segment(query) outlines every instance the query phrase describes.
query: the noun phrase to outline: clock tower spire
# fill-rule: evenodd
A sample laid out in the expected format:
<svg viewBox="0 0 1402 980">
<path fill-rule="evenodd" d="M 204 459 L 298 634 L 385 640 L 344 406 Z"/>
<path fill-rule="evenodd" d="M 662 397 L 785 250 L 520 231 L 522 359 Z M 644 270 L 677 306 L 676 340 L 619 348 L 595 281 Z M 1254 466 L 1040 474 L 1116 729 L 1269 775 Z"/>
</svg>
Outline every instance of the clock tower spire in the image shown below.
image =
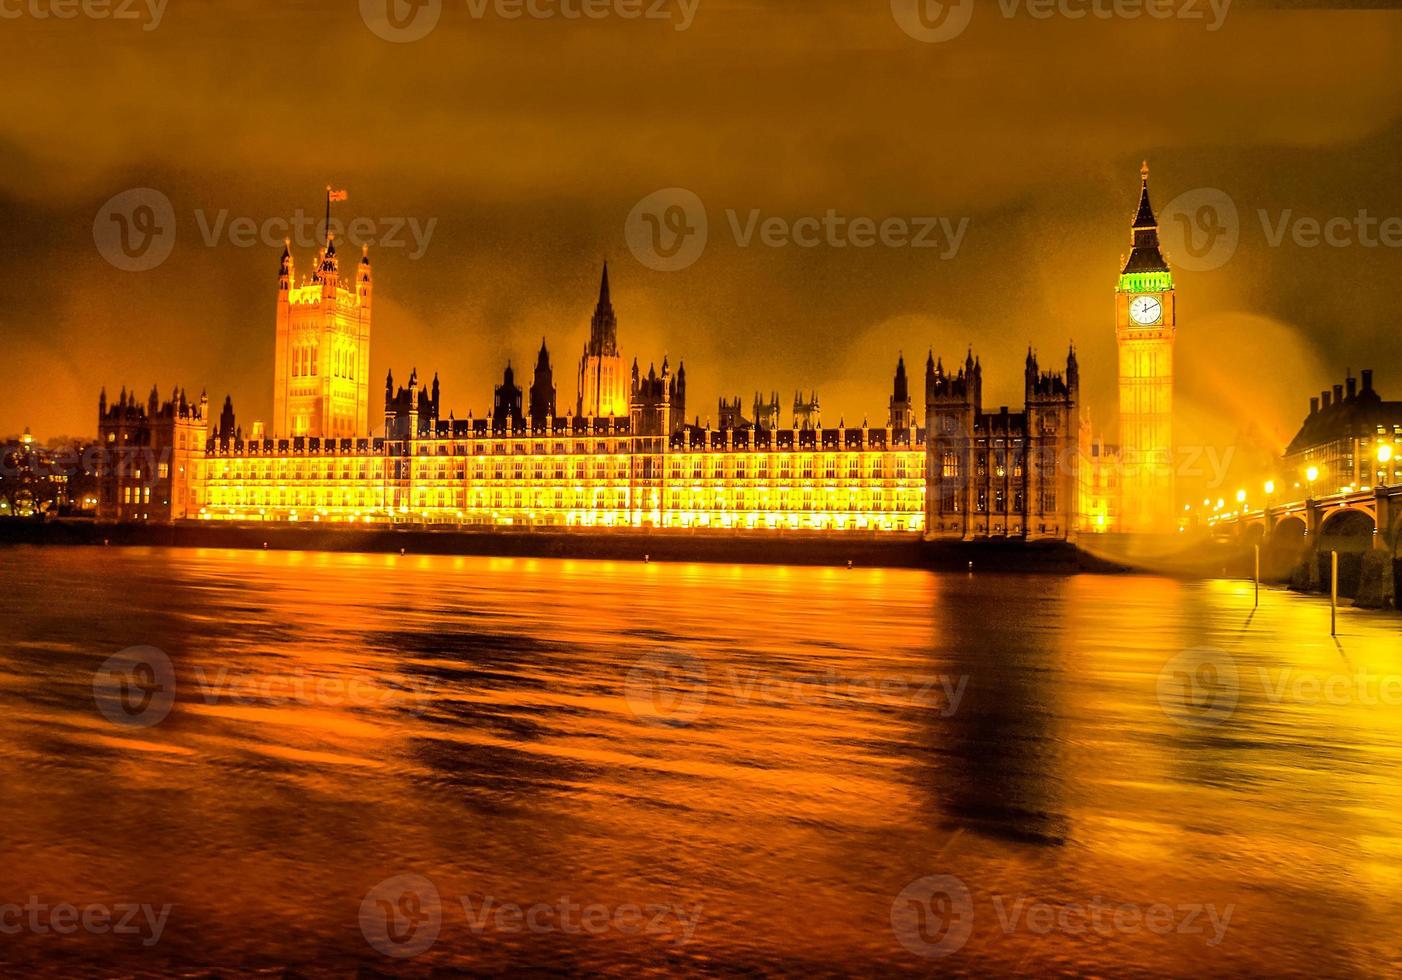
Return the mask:
<svg viewBox="0 0 1402 980">
<path fill-rule="evenodd" d="M 1171 533 L 1176 519 L 1172 415 L 1174 346 L 1176 334 L 1176 305 L 1172 273 L 1160 247 L 1157 222 L 1150 199 L 1148 162 L 1141 168 L 1141 191 L 1138 208 L 1132 222 L 1131 252 L 1123 264 L 1116 291 L 1116 331 L 1119 360 L 1119 401 L 1123 475 L 1122 530 L 1133 533 Z"/>
</svg>

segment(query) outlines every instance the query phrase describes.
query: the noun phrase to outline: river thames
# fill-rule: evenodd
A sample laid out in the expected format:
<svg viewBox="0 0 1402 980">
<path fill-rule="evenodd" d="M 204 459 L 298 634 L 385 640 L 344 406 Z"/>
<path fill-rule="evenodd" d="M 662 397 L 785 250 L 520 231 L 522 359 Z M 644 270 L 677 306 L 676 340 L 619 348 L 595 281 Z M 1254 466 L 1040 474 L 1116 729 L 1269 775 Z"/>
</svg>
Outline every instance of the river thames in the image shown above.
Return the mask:
<svg viewBox="0 0 1402 980">
<path fill-rule="evenodd" d="M 1386 976 L 1402 964 L 1402 619 L 1343 609 L 1336 641 L 1322 601 L 1268 589 L 1254 613 L 1250 584 L 1146 577 L 950 575 L 910 571 L 197 550 L 9 547 L 0 551 L 0 604 L 6 640 L 0 653 L 0 834 L 0 972 L 106 976 L 583 973 L 1223 976 Z"/>
</svg>

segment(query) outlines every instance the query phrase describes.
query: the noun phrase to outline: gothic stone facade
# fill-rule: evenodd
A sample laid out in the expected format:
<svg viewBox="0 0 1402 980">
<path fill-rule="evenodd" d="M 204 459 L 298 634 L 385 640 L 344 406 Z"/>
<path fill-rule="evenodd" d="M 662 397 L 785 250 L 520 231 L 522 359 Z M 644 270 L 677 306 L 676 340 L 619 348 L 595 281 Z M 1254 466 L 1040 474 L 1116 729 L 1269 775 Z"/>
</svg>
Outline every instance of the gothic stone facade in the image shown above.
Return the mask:
<svg viewBox="0 0 1402 980">
<path fill-rule="evenodd" d="M 387 377 L 382 435 L 355 434 L 343 414 L 307 411 L 305 433 L 246 439 L 228 399 L 216 426 L 207 422 L 205 402 L 191 407 L 182 396 L 164 404 L 101 406 L 100 425 L 105 446 L 142 446 L 152 462 L 105 471 L 100 519 L 321 522 L 381 525 L 697 529 L 724 531 L 880 532 L 960 539 L 993 537 L 1067 539 L 1075 534 L 1078 373 L 1073 352 L 1063 373 L 1042 373 L 1029 353 L 1023 410 L 986 412 L 982 402 L 982 367 L 970 354 L 962 368 L 950 374 L 932 356 L 926 364 L 924 426 L 919 426 L 903 359 L 899 360 L 885 426 L 821 426 L 815 397 L 797 401 L 791 424 L 782 427 L 776 398 L 745 420 L 736 401 L 717 427 L 687 422 L 685 366 L 623 372 L 606 272 L 579 368 L 581 387 L 576 405 L 610 410 L 555 415 L 556 391 L 548 352 L 542 343 L 529 393 L 521 391 L 509 366 L 486 417 L 443 418 L 439 379 L 424 387 L 415 370 L 404 387 Z M 306 355 L 297 372 L 313 389 L 328 360 Z M 304 335 L 305 349 L 336 350 L 340 341 Z M 365 376 L 359 346 L 347 344 L 356 378 Z M 345 341 L 343 324 L 333 316 L 316 322 Z M 284 300 L 280 298 L 278 344 L 283 344 Z M 341 371 L 347 362 L 333 354 L 330 370 Z"/>
</svg>

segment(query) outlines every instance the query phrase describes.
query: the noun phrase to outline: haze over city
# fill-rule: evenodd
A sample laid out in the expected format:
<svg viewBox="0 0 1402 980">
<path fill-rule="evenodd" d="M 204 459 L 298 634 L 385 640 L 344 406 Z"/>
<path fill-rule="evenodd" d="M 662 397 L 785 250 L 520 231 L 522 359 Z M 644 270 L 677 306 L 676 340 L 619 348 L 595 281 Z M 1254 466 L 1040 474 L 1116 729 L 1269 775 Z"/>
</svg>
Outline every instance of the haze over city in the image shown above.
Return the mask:
<svg viewBox="0 0 1402 980">
<path fill-rule="evenodd" d="M 0 111 L 0 338 L 17 368 L 0 394 L 0 430 L 48 435 L 92 433 L 97 389 L 156 382 L 233 395 L 242 419 L 267 418 L 278 242 L 235 245 L 230 222 L 319 217 L 326 184 L 349 190 L 337 216 L 371 219 L 381 238 L 398 222 L 402 245 L 371 243 L 379 300 L 371 372 L 440 372 L 447 409 L 483 412 L 508 357 L 524 365 L 544 337 L 566 363 L 586 339 L 600 262 L 610 258 L 624 355 L 642 362 L 687 359 L 693 415 L 713 415 L 716 397 L 817 389 L 831 421 L 882 415 L 896 354 L 961 356 L 971 343 L 990 368 L 986 402 L 1019 404 L 1021 360 L 1029 343 L 1049 358 L 1078 343 L 1092 418 L 1114 418 L 1113 290 L 1146 158 L 1158 207 L 1202 187 L 1223 190 L 1239 211 L 1239 245 L 1223 266 L 1195 272 L 1165 237 L 1179 290 L 1179 444 L 1235 445 L 1243 455 L 1278 453 L 1307 410 L 1303 397 L 1355 369 L 1377 364 L 1380 389 L 1401 390 L 1392 269 L 1399 252 L 1350 226 L 1340 245 L 1297 243 L 1295 221 L 1402 216 L 1402 189 L 1391 171 L 1402 147 L 1402 81 L 1390 69 L 1402 47 L 1402 28 L 1393 12 L 1296 10 L 1238 0 L 1220 21 L 1037 17 L 981 9 L 957 41 L 922 45 L 897 28 L 887 4 L 702 2 L 692 19 L 517 20 L 447 4 L 434 31 L 414 43 L 387 43 L 348 4 L 170 5 L 153 31 L 134 21 L 47 18 L 6 21 L 11 98 Z M 968 224 L 955 255 L 943 249 L 738 244 L 735 229 L 776 215 L 790 222 L 832 211 L 845 218 L 940 217 Z M 681 272 L 657 272 L 635 260 L 624 239 L 624 220 L 640 198 L 672 186 L 694 191 L 710 218 L 706 251 Z M 168 260 L 145 272 L 115 269 L 94 246 L 94 218 L 113 195 L 146 186 L 170 197 L 179 231 Z M 315 255 L 311 244 L 293 252 L 306 269 Z"/>
</svg>

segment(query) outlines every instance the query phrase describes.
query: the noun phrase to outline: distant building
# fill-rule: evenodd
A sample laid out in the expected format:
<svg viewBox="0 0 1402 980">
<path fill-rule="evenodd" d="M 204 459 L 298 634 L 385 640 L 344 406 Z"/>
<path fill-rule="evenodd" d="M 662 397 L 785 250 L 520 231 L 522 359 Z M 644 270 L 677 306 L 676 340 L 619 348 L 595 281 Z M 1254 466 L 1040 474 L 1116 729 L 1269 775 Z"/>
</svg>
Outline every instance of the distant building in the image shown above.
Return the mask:
<svg viewBox="0 0 1402 980">
<path fill-rule="evenodd" d="M 96 509 L 96 467 L 100 456 L 89 443 L 81 440 L 51 440 L 48 445 L 37 444 L 27 426 L 21 436 L 0 440 L 0 518 L 16 517 L 25 518 L 59 515 L 90 514 Z"/>
<path fill-rule="evenodd" d="M 183 389 L 177 389 L 162 403 L 154 386 L 144 404 L 123 388 L 118 401 L 108 406 L 105 391 L 100 395 L 98 427 L 102 457 L 99 470 L 98 517 L 118 521 L 168 521 L 198 517 L 205 495 L 208 474 L 204 467 L 209 441 L 208 401 L 203 392 L 196 403 L 188 399 Z"/>
<path fill-rule="evenodd" d="M 356 391 L 362 376 L 322 379 L 326 355 L 295 355 L 291 374 L 278 367 L 278 386 L 288 386 L 286 415 L 307 418 L 266 438 L 257 422 L 246 439 L 228 399 L 212 433 L 205 398 L 193 405 L 181 391 L 160 403 L 154 391 L 144 406 L 124 393 L 116 406 L 100 405 L 99 425 L 109 457 L 105 464 L 100 519 L 158 521 L 187 519 L 477 526 L 601 527 L 906 533 L 945 538 L 1069 539 L 1076 534 L 1079 373 L 1073 351 L 1063 372 L 1042 372 L 1029 351 L 1022 411 L 984 411 L 981 365 L 971 353 L 955 373 L 929 357 L 925 377 L 924 428 L 919 426 L 903 356 L 897 362 L 884 426 L 823 426 L 816 392 L 796 394 L 791 424 L 783 427 L 778 396 L 756 396 L 752 420 L 741 415 L 739 398 L 719 401 L 719 427 L 688 423 L 686 367 L 681 362 L 624 373 L 606 267 L 580 365 L 576 411 L 559 417 L 549 352 L 543 340 L 528 396 L 508 364 L 486 417 L 444 418 L 438 377 L 425 389 L 414 369 L 405 388 L 386 376 L 383 436 L 371 438 L 335 392 Z M 302 294 L 289 295 L 290 258 L 285 255 L 279 278 L 279 346 L 321 332 L 349 342 L 344 326 L 368 326 L 368 260 L 363 260 L 365 294 L 340 292 L 330 311 L 305 313 L 299 329 L 284 329 Z M 329 289 L 338 281 L 329 243 L 315 285 Z M 299 401 L 302 382 L 333 394 L 328 402 Z"/>
<path fill-rule="evenodd" d="M 1282 468 L 1303 487 L 1309 486 L 1321 493 L 1331 494 L 1340 491 L 1402 482 L 1402 401 L 1384 401 L 1374 387 L 1374 371 L 1362 370 L 1361 383 L 1350 374 L 1344 383 L 1325 390 L 1317 397 L 1311 398 L 1309 414 L 1285 451 Z"/>
</svg>

